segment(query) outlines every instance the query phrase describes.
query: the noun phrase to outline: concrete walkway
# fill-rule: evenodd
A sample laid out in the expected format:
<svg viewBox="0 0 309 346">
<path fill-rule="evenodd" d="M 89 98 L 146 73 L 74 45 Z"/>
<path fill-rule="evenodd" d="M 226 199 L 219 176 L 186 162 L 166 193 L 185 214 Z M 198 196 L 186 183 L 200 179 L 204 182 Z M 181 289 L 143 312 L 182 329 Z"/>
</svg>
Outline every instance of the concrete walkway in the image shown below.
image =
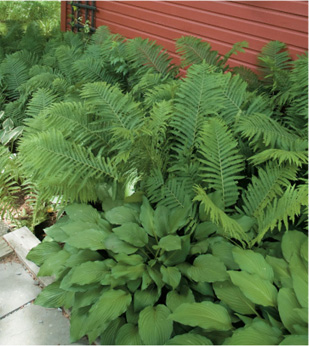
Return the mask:
<svg viewBox="0 0 309 346">
<path fill-rule="evenodd" d="M 26 260 L 25 257 L 29 250 L 39 242 L 29 230 L 25 227 L 13 232 L 4 234 L 0 239 L 0 345 L 70 345 L 69 331 L 70 327 L 69 320 L 64 315 L 62 309 L 50 309 L 32 304 L 34 300 L 45 285 L 52 281 L 50 278 L 37 278 L 35 275 L 38 269 L 33 263 Z M 87 341 L 83 339 L 73 345 L 87 345 Z"/>
</svg>

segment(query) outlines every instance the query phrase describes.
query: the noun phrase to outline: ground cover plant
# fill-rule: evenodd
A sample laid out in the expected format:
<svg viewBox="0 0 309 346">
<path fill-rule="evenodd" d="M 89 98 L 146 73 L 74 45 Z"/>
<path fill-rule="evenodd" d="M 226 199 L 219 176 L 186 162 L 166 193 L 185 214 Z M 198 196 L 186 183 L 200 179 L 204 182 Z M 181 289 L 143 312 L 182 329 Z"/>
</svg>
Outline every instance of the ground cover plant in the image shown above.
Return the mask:
<svg viewBox="0 0 309 346">
<path fill-rule="evenodd" d="M 64 214 L 55 225 L 47 229 L 44 241 L 29 253 L 28 258 L 41 266 L 39 276 L 53 275 L 56 281 L 44 289 L 35 302 L 48 307 L 65 307 L 71 309 L 71 337 L 74 342 L 86 334 L 91 342 L 99 337 L 102 344 L 307 344 L 307 338 L 307 158 L 307 54 L 292 62 L 283 43 L 275 41 L 265 46 L 260 55 L 260 76 L 242 67 L 232 68 L 228 66 L 229 56 L 246 48 L 246 43 L 237 43 L 224 57 L 212 50 L 209 44 L 193 37 L 183 37 L 175 43 L 182 60 L 182 67 L 188 68 L 186 78 L 179 77 L 179 66 L 172 65 L 170 56 L 154 43 L 140 38 L 127 40 L 101 26 L 93 36 L 66 33 L 51 39 L 36 54 L 23 50 L 6 56 L 0 66 L 4 115 L 13 121 L 15 126 L 24 126 L 17 144 L 18 162 L 24 173 L 35 185 L 41 199 L 47 201 L 58 195 L 64 206 Z M 12 62 L 21 69 L 8 69 Z"/>
</svg>

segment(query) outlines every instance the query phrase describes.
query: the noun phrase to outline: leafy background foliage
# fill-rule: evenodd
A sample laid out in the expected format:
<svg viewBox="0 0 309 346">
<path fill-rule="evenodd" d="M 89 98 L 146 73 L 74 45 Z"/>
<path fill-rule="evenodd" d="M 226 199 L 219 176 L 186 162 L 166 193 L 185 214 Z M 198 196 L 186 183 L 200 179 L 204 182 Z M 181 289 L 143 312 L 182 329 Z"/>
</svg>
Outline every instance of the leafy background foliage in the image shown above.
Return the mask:
<svg viewBox="0 0 309 346">
<path fill-rule="evenodd" d="M 91 342 L 100 337 L 102 344 L 282 344 L 303 344 L 306 338 L 307 237 L 306 232 L 307 194 L 307 137 L 306 126 L 308 85 L 306 81 L 308 56 L 304 55 L 292 62 L 283 43 L 273 41 L 264 47 L 259 57 L 260 76 L 242 67 L 232 69 L 227 64 L 229 57 L 246 47 L 246 42 L 236 43 L 224 57 L 212 50 L 209 44 L 193 37 L 182 37 L 175 44 L 188 74 L 184 79 L 167 52 L 153 42 L 139 38 L 128 40 L 102 26 L 91 37 L 67 32 L 48 39 L 36 31 L 40 38 L 29 49 L 21 43 L 34 34 L 29 29 L 21 40 L 18 52 L 8 52 L 0 65 L 2 91 L 3 131 L 13 131 L 12 138 L 1 150 L 2 177 L 6 187 L 2 192 L 6 197 L 15 186 L 10 177 L 10 149 L 17 152 L 16 163 L 37 191 L 40 201 L 61 200 L 65 213 L 54 226 L 46 230 L 47 237 L 27 257 L 40 266 L 39 276 L 54 275 L 55 282 L 43 290 L 35 303 L 50 307 L 71 308 L 71 339 L 76 341 L 86 334 Z"/>
</svg>

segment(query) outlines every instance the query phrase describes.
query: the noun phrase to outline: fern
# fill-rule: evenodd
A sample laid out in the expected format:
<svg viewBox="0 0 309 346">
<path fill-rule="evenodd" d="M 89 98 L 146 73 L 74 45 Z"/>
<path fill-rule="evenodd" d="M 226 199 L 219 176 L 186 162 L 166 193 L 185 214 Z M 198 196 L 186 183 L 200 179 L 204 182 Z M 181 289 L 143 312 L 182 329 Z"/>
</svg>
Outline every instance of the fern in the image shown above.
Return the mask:
<svg viewBox="0 0 309 346">
<path fill-rule="evenodd" d="M 214 203 L 204 190 L 201 187 L 197 186 L 195 188 L 196 195 L 193 201 L 200 201 L 202 204 L 206 213 L 211 221 L 216 225 L 222 228 L 225 235 L 230 238 L 234 238 L 240 241 L 244 246 L 244 242 L 248 239 L 246 234 L 242 228 L 239 223 L 227 215 L 227 214 L 214 204 Z"/>
<path fill-rule="evenodd" d="M 279 198 L 275 198 L 271 205 L 270 204 L 263 214 L 259 217 L 258 222 L 259 231 L 257 236 L 252 240 L 250 245 L 253 246 L 256 242 L 260 242 L 268 231 L 272 231 L 276 228 L 280 231 L 282 227 L 282 223 L 285 227 L 285 231 L 289 229 L 289 224 L 295 222 L 295 216 L 300 215 L 302 206 L 308 206 L 308 187 L 305 185 L 301 185 L 297 190 L 294 186 L 288 185 L 283 195 Z"/>
<path fill-rule="evenodd" d="M 283 188 L 285 188 L 290 185 L 290 181 L 295 181 L 297 169 L 293 166 L 283 166 L 279 167 L 273 164 L 268 164 L 265 169 L 261 168 L 258 169 L 258 177 L 254 176 L 253 175 L 251 184 L 248 186 L 247 191 L 243 193 L 243 209 L 248 216 L 254 216 L 255 218 L 259 218 L 265 209 L 271 202 L 275 197 L 282 196 L 283 192 Z"/>
<path fill-rule="evenodd" d="M 56 101 L 58 97 L 49 89 L 45 89 L 41 88 L 43 89 L 39 89 L 33 94 L 32 98 L 29 103 L 28 103 L 26 112 L 27 116 L 34 117 L 39 114 L 47 108 Z"/>
<path fill-rule="evenodd" d="M 210 189 L 214 189 L 220 192 L 223 205 L 223 210 L 232 206 L 236 203 L 238 196 L 237 180 L 242 178 L 240 174 L 244 168 L 243 157 L 239 153 L 237 149 L 237 142 L 233 137 L 231 131 L 228 130 L 226 124 L 220 120 L 215 118 L 210 120 L 205 124 L 201 133 L 200 147 L 199 151 L 201 155 L 200 161 L 201 163 L 201 175 L 204 181 Z"/>
</svg>

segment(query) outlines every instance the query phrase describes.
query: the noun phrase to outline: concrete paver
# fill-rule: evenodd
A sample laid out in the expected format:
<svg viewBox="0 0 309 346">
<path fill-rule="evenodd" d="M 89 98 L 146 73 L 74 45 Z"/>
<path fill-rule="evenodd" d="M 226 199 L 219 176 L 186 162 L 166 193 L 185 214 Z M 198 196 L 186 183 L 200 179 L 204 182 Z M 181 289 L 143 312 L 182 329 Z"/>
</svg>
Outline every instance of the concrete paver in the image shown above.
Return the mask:
<svg viewBox="0 0 309 346">
<path fill-rule="evenodd" d="M 4 235 L 4 234 L 8 233 L 9 229 L 9 226 L 4 222 L 0 220 L 0 236 Z"/>
<path fill-rule="evenodd" d="M 1 237 L 0 238 L 0 260 L 13 253 L 13 251 L 11 247 L 9 246 L 8 245 L 5 240 Z"/>
<path fill-rule="evenodd" d="M 20 263 L 10 262 L 6 263 L 0 263 L 0 318 L 13 311 L 17 309 L 21 306 L 29 302 L 37 297 L 41 290 L 40 288 L 29 274 Z"/>
<path fill-rule="evenodd" d="M 69 326 L 69 320 L 61 314 L 63 313 L 57 309 L 48 309 L 40 306 L 29 304 L 24 307 L 0 320 L 0 345 L 70 345 Z M 82 340 L 83 341 L 75 344 L 83 345 L 88 344 Z"/>
</svg>

